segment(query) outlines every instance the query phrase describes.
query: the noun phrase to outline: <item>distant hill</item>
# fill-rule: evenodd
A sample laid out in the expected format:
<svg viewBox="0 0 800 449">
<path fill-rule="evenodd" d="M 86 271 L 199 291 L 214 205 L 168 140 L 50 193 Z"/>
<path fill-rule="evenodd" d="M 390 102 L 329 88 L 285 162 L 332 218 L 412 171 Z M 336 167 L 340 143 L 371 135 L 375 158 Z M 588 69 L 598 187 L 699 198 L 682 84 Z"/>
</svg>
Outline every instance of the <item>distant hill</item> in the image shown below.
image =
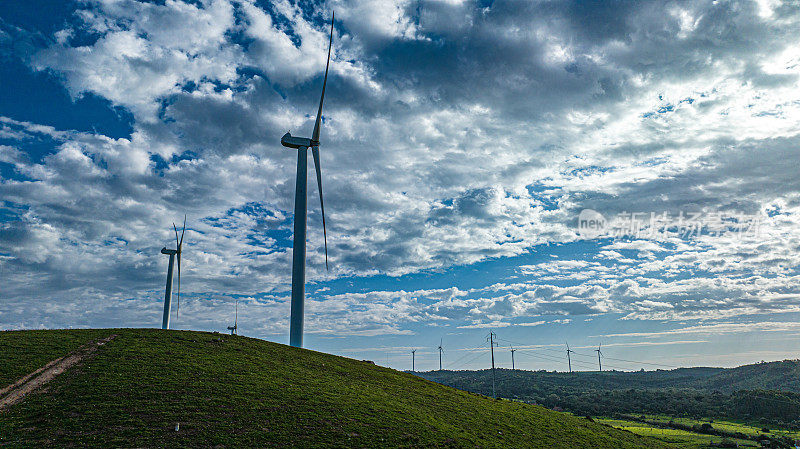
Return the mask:
<svg viewBox="0 0 800 449">
<path fill-rule="evenodd" d="M 661 413 L 675 416 L 726 417 L 776 423 L 795 428 L 800 426 L 800 360 L 787 360 L 778 362 L 763 363 L 732 368 L 685 368 L 670 370 L 627 372 L 613 371 L 573 373 L 498 369 L 496 373 L 496 388 L 498 396 L 539 404 L 552 408 L 558 407 L 582 415 L 603 415 L 641 413 Z M 415 372 L 423 378 L 468 391 L 491 395 L 492 387 L 491 370 L 469 371 L 446 371 Z"/>
<path fill-rule="evenodd" d="M 58 363 L 74 363 L 69 369 L 18 402 L 0 409 L 0 447 L 311 447 L 529 447 L 552 448 L 661 448 L 660 442 L 541 407 L 505 400 L 494 400 L 424 380 L 419 377 L 359 361 L 243 337 L 197 332 L 136 329 L 0 332 L 0 359 L 11 363 L 0 363 L 0 389 L 51 361 L 72 354 Z M 96 341 L 116 334 L 114 340 Z"/>
<path fill-rule="evenodd" d="M 787 360 L 747 365 L 734 368 L 719 368 L 701 367 L 666 370 L 623 372 L 624 371 L 577 371 L 573 373 L 498 369 L 496 373 L 501 373 L 501 382 L 514 382 L 514 388 L 518 389 L 520 383 L 534 386 L 549 385 L 567 387 L 578 389 L 656 389 L 669 388 L 692 389 L 711 392 L 716 391 L 729 393 L 740 390 L 778 390 L 794 392 L 800 391 L 800 360 Z M 460 388 L 466 385 L 481 384 L 481 388 L 472 388 L 484 391 L 491 386 L 491 370 L 465 371 L 450 371 L 444 370 L 415 373 L 424 378 L 445 383 Z"/>
<path fill-rule="evenodd" d="M 729 392 L 740 390 L 777 390 L 793 392 L 800 392 L 800 360 L 785 360 L 783 361 L 771 362 L 747 365 L 729 369 L 724 369 L 699 384 L 699 388 L 707 390 L 715 390 Z"/>
</svg>

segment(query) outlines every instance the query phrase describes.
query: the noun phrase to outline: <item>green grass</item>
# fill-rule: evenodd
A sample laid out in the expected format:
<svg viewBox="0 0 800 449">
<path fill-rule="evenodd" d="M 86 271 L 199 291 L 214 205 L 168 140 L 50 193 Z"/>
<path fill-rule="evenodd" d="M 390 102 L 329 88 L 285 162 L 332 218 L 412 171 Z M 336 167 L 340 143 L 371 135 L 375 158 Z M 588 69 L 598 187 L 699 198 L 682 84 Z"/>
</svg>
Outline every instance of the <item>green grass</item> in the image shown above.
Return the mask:
<svg viewBox="0 0 800 449">
<path fill-rule="evenodd" d="M 615 428 L 629 431 L 639 435 L 655 438 L 670 444 L 674 447 L 688 449 L 697 449 L 710 447 L 711 442 L 719 443 L 722 439 L 722 437 L 686 431 L 685 430 L 654 427 L 648 424 L 632 421 L 617 419 L 605 419 L 595 419 L 598 422 L 613 426 Z M 741 439 L 731 439 L 739 444 L 739 447 L 760 447 L 759 444 L 753 441 Z"/>
<path fill-rule="evenodd" d="M 756 436 L 763 433 L 762 430 L 765 426 L 762 426 L 729 420 L 714 420 L 711 424 L 716 428 L 729 432 L 740 432 L 744 434 Z M 778 429 L 773 426 L 767 426 L 765 427 L 769 430 L 768 435 L 789 437 L 796 439 L 800 439 L 800 432 L 780 429 Z"/>
<path fill-rule="evenodd" d="M 789 437 L 795 439 L 800 439 L 800 432 L 788 430 L 780 429 L 773 426 L 766 426 L 769 432 L 763 432 L 762 430 L 765 426 L 761 425 L 738 422 L 734 420 L 718 419 L 704 419 L 700 420 L 696 419 L 681 417 L 672 417 L 664 415 L 640 415 L 645 417 L 647 420 L 664 423 L 672 422 L 688 426 L 699 425 L 706 423 L 711 424 L 715 429 L 730 433 L 739 432 L 745 435 L 756 437 L 762 434 L 778 437 Z"/>
<path fill-rule="evenodd" d="M 92 339 L 108 335 L 109 331 L 91 330 L 75 330 L 63 331 L 41 330 L 34 330 L 21 332 L 9 331 L 0 333 L 0 388 L 7 386 L 23 376 L 41 367 L 52 360 L 65 355 Z"/>
<path fill-rule="evenodd" d="M 200 332 L 120 329 L 96 331 L 30 331 L 0 333 L 0 360 L 12 358 L 24 367 L 4 370 L 5 380 L 34 368 L 89 339 L 116 333 L 120 336 L 102 347 L 95 357 L 59 376 L 44 390 L 0 413 L 0 447 L 292 447 L 521 447 L 558 448 L 666 448 L 662 442 L 535 406 L 509 401 L 497 401 L 430 382 L 408 374 L 358 361 L 248 338 Z M 173 431 L 179 421 L 180 431 Z"/>
</svg>

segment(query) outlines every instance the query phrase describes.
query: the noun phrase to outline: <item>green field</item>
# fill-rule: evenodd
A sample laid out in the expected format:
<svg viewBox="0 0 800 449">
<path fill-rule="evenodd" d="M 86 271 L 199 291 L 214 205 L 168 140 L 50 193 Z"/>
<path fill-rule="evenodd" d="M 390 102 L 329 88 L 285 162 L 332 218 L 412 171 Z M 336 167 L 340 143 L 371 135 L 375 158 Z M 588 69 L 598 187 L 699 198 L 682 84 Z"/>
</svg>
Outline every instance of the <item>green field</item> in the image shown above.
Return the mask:
<svg viewBox="0 0 800 449">
<path fill-rule="evenodd" d="M 675 447 L 688 449 L 703 448 L 708 448 L 712 442 L 719 443 L 723 437 L 703 434 L 676 429 L 663 428 L 651 426 L 647 424 L 638 422 L 618 419 L 596 419 L 597 422 L 607 424 L 615 428 L 629 431 L 636 434 L 655 438 L 670 444 Z M 740 447 L 761 447 L 758 443 L 749 440 L 733 439 Z"/>
<path fill-rule="evenodd" d="M 716 429 L 732 433 L 737 432 L 750 436 L 757 436 L 765 433 L 768 435 L 789 437 L 795 439 L 800 439 L 800 432 L 780 429 L 769 426 L 766 427 L 769 432 L 763 432 L 764 426 L 762 426 L 729 420 L 719 419 L 711 419 L 699 420 L 688 418 L 676 418 L 660 415 L 646 415 L 646 419 L 666 423 L 672 421 L 676 423 L 692 426 L 698 424 L 709 423 Z"/>
<path fill-rule="evenodd" d="M 667 448 L 662 442 L 533 405 L 488 398 L 447 387 L 407 374 L 364 362 L 243 337 L 198 332 L 118 329 L 86 331 L 28 331 L 0 332 L 0 360 L 14 360 L 0 365 L 0 377 L 5 384 L 91 339 L 116 334 L 120 336 L 100 348 L 95 355 L 57 377 L 43 389 L 0 413 L 0 448 L 35 447 L 294 447 L 523 447 L 552 448 Z"/>
<path fill-rule="evenodd" d="M 656 438 L 682 448 L 707 448 L 711 442 L 718 443 L 722 440 L 722 436 L 695 432 L 673 428 L 668 428 L 633 420 L 610 418 L 600 418 L 596 421 L 624 430 L 630 431 L 637 434 Z M 716 430 L 731 433 L 738 432 L 749 437 L 757 437 L 763 434 L 774 437 L 788 437 L 794 439 L 800 438 L 800 432 L 771 428 L 767 432 L 763 432 L 763 427 L 732 421 L 712 419 L 702 420 L 687 418 L 677 418 L 661 415 L 641 415 L 645 420 L 662 424 L 666 426 L 672 423 L 687 426 L 691 426 L 707 424 L 712 426 Z M 728 437 L 742 447 L 762 447 L 759 443 L 750 439 Z"/>
</svg>

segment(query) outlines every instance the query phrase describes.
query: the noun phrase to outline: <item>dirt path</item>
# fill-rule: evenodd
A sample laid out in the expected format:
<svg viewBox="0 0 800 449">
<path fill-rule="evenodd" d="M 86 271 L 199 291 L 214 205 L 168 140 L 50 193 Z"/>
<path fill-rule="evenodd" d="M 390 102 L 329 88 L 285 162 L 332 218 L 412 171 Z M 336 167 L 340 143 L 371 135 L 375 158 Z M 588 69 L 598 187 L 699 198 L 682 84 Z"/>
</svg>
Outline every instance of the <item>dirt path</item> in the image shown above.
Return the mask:
<svg viewBox="0 0 800 449">
<path fill-rule="evenodd" d="M 23 399 L 26 395 L 36 390 L 52 380 L 57 376 L 83 360 L 92 357 L 96 352 L 98 348 L 117 337 L 115 334 L 102 339 L 96 340 L 86 344 L 68 355 L 51 361 L 44 366 L 30 373 L 11 385 L 0 390 L 0 410 L 1 410 Z"/>
</svg>

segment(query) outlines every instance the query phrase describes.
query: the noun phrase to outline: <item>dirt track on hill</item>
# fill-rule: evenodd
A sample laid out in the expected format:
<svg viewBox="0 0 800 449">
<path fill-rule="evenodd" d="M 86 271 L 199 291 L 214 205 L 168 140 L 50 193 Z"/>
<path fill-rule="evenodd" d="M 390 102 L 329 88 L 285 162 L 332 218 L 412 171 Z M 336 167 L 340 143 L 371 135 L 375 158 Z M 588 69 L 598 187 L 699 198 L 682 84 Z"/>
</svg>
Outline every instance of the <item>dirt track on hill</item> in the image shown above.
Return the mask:
<svg viewBox="0 0 800 449">
<path fill-rule="evenodd" d="M 82 361 L 92 357 L 97 352 L 98 348 L 117 337 L 118 335 L 114 334 L 105 338 L 92 341 L 84 345 L 66 356 L 51 361 L 44 366 L 30 373 L 7 387 L 0 389 L 0 411 L 22 400 L 25 396 L 38 389 L 52 380 L 57 376 Z"/>
</svg>

